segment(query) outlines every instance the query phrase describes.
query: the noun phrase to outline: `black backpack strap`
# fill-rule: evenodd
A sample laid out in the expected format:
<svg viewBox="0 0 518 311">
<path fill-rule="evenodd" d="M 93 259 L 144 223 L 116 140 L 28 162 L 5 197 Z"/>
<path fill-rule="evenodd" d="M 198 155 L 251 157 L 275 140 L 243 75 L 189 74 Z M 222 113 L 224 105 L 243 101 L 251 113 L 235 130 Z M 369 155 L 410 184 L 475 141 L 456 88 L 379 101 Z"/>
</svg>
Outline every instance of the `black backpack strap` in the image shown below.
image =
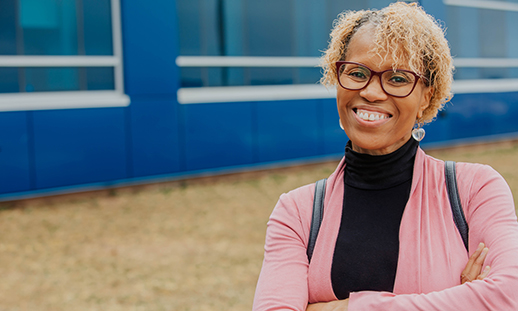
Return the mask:
<svg viewBox="0 0 518 311">
<path fill-rule="evenodd" d="M 445 161 L 445 169 L 446 185 L 447 189 L 452 212 L 455 224 L 456 225 L 464 243 L 466 249 L 469 253 L 468 235 L 469 237 L 469 229 L 462 207 L 458 191 L 456 176 L 456 163 L 452 161 Z"/>
<path fill-rule="evenodd" d="M 315 192 L 314 197 L 312 218 L 310 230 L 309 240 L 307 250 L 308 262 L 312 261 L 311 260 L 316 241 L 320 227 L 323 218 L 324 202 L 326 183 L 326 179 L 322 179 L 317 181 L 315 187 Z"/>
</svg>

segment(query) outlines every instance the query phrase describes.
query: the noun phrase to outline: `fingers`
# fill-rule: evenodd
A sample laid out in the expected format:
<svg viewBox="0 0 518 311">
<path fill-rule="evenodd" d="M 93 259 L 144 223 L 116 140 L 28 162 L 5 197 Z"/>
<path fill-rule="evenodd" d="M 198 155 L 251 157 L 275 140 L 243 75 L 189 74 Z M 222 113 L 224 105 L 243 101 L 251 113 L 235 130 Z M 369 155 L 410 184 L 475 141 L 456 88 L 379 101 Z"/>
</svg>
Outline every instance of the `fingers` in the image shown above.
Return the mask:
<svg viewBox="0 0 518 311">
<path fill-rule="evenodd" d="M 484 243 L 480 243 L 478 247 L 475 252 L 471 255 L 465 268 L 463 271 L 463 274 L 469 273 L 470 272 L 472 267 L 475 262 L 475 261 L 480 255 L 484 248 Z"/>
<path fill-rule="evenodd" d="M 486 277 L 489 273 L 490 269 L 488 265 L 484 270 L 482 270 L 483 264 L 487 256 L 489 249 L 485 247 L 484 243 L 480 243 L 477 249 L 470 257 L 466 266 L 461 275 L 461 283 L 470 282 L 476 279 L 482 279 Z"/>
<path fill-rule="evenodd" d="M 477 278 L 478 280 L 482 280 L 487 277 L 490 271 L 490 266 L 486 266 L 484 270 L 482 272 Z"/>
<path fill-rule="evenodd" d="M 482 271 L 482 267 L 487 255 L 487 254 L 489 250 L 487 247 L 484 247 L 482 251 L 478 257 L 475 261 L 471 269 L 472 272 L 479 272 L 476 274 L 480 274 Z"/>
</svg>

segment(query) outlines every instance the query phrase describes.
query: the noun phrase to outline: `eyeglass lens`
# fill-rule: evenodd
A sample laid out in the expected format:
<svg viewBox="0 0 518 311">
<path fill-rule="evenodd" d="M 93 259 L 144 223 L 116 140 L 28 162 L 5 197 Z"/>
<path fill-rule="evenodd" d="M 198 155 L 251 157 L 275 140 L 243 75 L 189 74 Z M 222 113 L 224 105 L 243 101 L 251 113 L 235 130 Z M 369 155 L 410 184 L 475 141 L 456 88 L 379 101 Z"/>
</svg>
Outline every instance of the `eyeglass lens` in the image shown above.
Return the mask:
<svg viewBox="0 0 518 311">
<path fill-rule="evenodd" d="M 381 84 L 384 91 L 390 95 L 399 96 L 408 96 L 412 91 L 416 80 L 415 76 L 408 72 L 399 70 L 390 70 L 382 73 L 381 78 Z M 339 74 L 340 84 L 345 88 L 351 90 L 359 90 L 365 87 L 369 82 L 371 80 L 372 72 L 369 68 L 353 63 L 343 63 L 339 69 Z"/>
</svg>

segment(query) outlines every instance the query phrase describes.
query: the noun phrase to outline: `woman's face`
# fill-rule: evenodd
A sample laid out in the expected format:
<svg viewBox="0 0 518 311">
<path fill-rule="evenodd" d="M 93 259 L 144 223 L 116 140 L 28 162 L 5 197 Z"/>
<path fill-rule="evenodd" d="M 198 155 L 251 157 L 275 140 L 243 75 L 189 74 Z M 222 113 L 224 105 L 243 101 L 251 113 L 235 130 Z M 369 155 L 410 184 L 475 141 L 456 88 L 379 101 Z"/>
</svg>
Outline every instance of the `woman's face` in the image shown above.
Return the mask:
<svg viewBox="0 0 518 311">
<path fill-rule="evenodd" d="M 412 93 L 408 96 L 403 98 L 394 97 L 386 94 L 381 87 L 379 78 L 375 75 L 364 89 L 356 91 L 347 90 L 337 85 L 337 100 L 338 112 L 345 131 L 352 143 L 353 151 L 374 155 L 388 154 L 396 150 L 408 141 L 411 136 L 411 132 L 416 120 L 428 105 L 432 94 L 432 87 L 426 87 L 420 78 Z M 351 39 L 345 61 L 361 63 L 376 71 L 392 69 L 392 60 L 389 56 L 382 62 L 380 57 L 370 52 L 373 48 L 374 32 L 370 26 L 363 26 Z M 369 115 L 379 116 L 378 120 L 365 120 L 360 117 L 360 113 Z M 401 70 L 410 68 L 397 68 Z"/>
</svg>

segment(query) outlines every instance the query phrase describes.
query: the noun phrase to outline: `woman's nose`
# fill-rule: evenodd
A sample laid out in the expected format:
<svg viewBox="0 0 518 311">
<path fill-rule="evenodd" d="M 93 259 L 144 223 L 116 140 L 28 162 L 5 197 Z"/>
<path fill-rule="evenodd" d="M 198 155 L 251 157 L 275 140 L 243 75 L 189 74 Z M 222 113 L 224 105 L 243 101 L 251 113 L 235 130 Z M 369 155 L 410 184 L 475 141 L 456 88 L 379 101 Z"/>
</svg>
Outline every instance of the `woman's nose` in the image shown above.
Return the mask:
<svg viewBox="0 0 518 311">
<path fill-rule="evenodd" d="M 360 95 L 366 99 L 367 101 L 372 102 L 386 100 L 388 96 L 384 91 L 381 85 L 381 82 L 379 76 L 374 76 L 369 82 L 367 86 L 360 91 Z"/>
</svg>

